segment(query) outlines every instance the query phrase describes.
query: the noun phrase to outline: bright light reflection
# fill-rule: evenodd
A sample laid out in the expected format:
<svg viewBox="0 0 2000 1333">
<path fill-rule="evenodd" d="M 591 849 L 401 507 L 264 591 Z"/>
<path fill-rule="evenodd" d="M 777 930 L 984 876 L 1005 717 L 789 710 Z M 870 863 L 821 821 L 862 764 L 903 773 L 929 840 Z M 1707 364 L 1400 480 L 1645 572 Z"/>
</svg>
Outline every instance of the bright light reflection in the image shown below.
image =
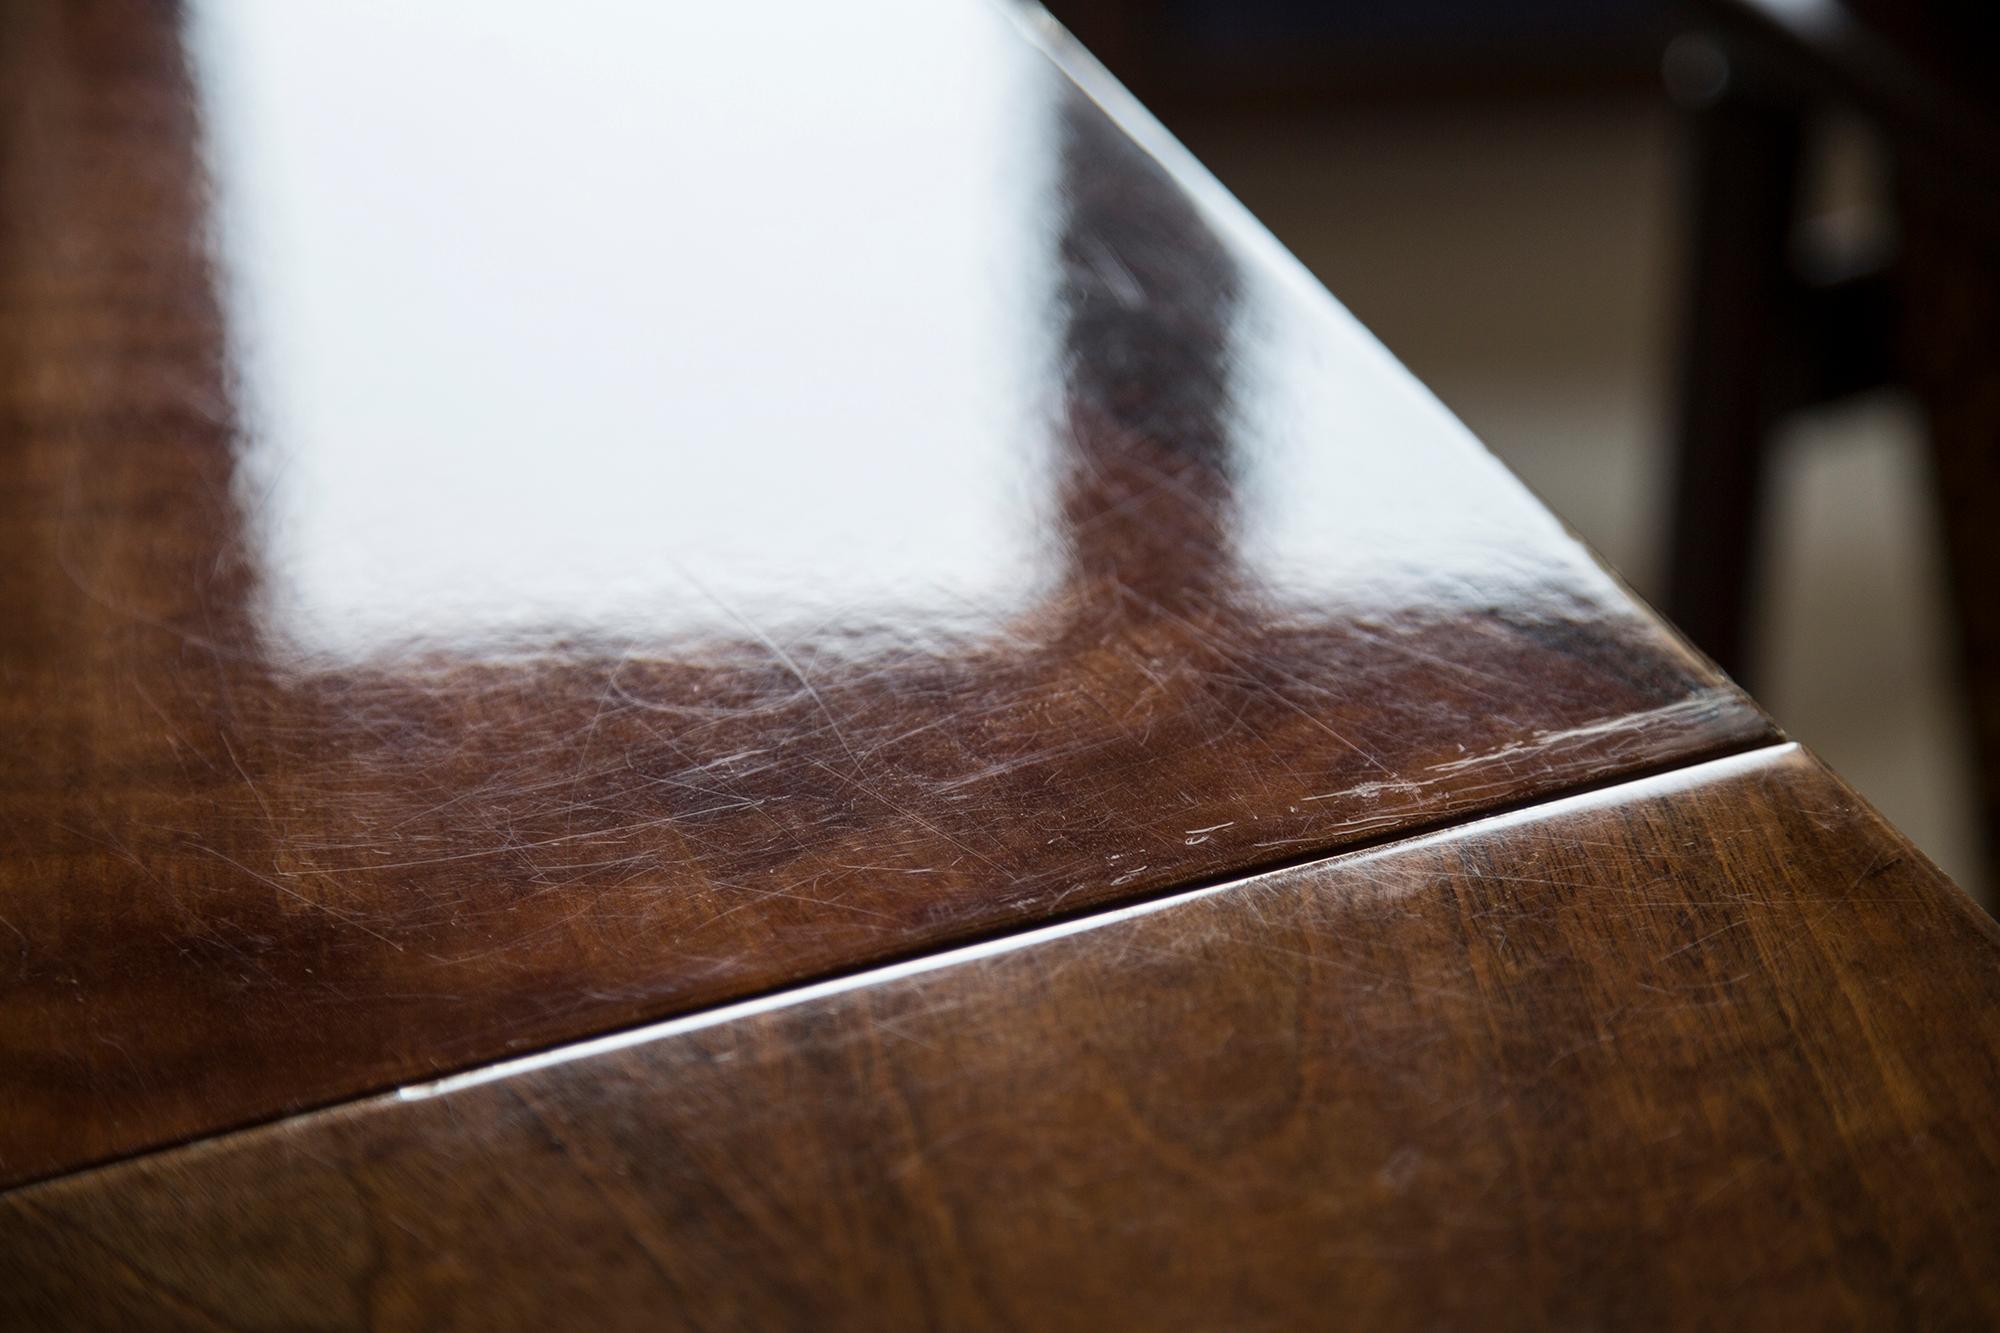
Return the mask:
<svg viewBox="0 0 2000 1333">
<path fill-rule="evenodd" d="M 1320 302 L 1286 301 L 1255 287 L 1233 336 L 1239 355 L 1232 434 L 1256 445 L 1255 465 L 1243 470 L 1241 557 L 1272 606 L 1317 619 L 1332 605 L 1356 615 L 1405 613 L 1416 604 L 1438 616 L 1492 603 L 1500 592 L 1530 580 L 1572 587 L 1604 586 L 1593 560 L 1446 408 L 1344 311 Z"/>
<path fill-rule="evenodd" d="M 365 0 L 204 0 L 192 6 L 187 39 L 208 129 L 232 357 L 247 436 L 239 481 L 263 567 L 262 612 L 285 653 L 350 660 L 413 647 L 512 652 L 577 635 L 642 644 L 755 621 L 761 633 L 888 612 L 934 616 L 945 632 L 994 624 L 1032 599 L 1047 572 L 1034 566 L 1049 395 L 1045 340 L 1049 192 L 1045 70 L 986 6 L 921 0 L 853 7 Z"/>
</svg>

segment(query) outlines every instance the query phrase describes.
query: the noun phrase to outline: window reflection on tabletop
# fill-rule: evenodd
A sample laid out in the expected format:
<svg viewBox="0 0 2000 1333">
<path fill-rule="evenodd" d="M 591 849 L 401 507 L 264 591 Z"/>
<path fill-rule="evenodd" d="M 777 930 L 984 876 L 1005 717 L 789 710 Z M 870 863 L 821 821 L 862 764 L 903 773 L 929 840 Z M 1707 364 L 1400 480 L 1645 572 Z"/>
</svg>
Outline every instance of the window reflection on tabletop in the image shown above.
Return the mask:
<svg viewBox="0 0 2000 1333">
<path fill-rule="evenodd" d="M 28 427 L 7 519 L 11 756 L 4 894 L 20 965 L 1 975 L 0 1179 L 12 1179 L 893 955 L 1763 740 L 1764 719 L 1629 601 L 1491 459 L 1118 91 L 1031 19 L 972 3 L 571 8 L 552 26 L 540 7 L 197 3 L 186 15 L 102 2 L 19 10 L 33 133 L 9 166 L 29 367 L 13 406 Z"/>
</svg>

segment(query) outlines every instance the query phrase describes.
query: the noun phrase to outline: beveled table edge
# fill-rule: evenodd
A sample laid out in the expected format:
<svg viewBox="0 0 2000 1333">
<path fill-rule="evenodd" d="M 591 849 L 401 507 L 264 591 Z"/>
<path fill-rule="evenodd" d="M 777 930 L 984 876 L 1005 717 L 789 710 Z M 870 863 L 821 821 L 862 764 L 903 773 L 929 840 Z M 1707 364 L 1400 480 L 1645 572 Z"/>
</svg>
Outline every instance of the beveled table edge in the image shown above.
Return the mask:
<svg viewBox="0 0 2000 1333">
<path fill-rule="evenodd" d="M 415 1083 L 378 1090 L 156 1146 L 0 1187 L 0 1200 L 55 1187 L 74 1188 L 91 1178 L 165 1156 L 193 1160 L 251 1138 L 302 1132 L 328 1120 L 369 1114 L 409 1102 L 430 1100 L 522 1076 L 1014 952 L 1162 912 L 1187 903 L 1249 888 L 1263 881 L 1410 851 L 1432 844 L 1597 809 L 1672 796 L 1799 757 L 1814 764 L 1869 817 L 1892 831 L 1894 827 L 1805 746 L 1786 740 L 1610 780 L 1471 817 L 1395 832 L 1370 842 L 1314 853 L 1252 871 L 1176 888 L 1117 905 L 1091 907 L 1067 917 L 772 989 L 766 992 L 617 1029 Z M 1954 881 L 1912 845 L 1911 850 L 1960 896 L 1966 913 L 1998 937 L 2000 929 Z"/>
</svg>

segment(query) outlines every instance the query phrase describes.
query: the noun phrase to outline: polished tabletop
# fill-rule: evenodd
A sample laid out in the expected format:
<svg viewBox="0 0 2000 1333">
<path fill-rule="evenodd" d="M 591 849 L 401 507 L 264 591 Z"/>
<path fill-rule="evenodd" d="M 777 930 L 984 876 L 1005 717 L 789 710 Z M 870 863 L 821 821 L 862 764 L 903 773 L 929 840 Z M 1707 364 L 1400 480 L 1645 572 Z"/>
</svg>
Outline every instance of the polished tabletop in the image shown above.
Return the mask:
<svg viewBox="0 0 2000 1333">
<path fill-rule="evenodd" d="M 960 0 L 666 6 L 306 2 L 25 0 L 5 8 L 4 87 L 0 557 L 0 1182 L 18 1182 L 714 1004 L 1770 742 L 1768 720 L 1649 614 L 1112 82 L 1037 13 Z"/>
<path fill-rule="evenodd" d="M 0 1328 L 633 1328 L 1990 1326 L 2000 1313 L 2000 931 L 1908 844 L 1630 595 L 1045 15 L 971 0 L 695 5 L 357 0 L 10 0 L 0 15 L 0 1100 Z"/>
<path fill-rule="evenodd" d="M 1780 745 L 1360 851 L 642 1030 L 0 1196 L 0 1253 L 17 1257 L 16 1280 L 0 1284 L 0 1327 L 423 1327 L 624 1329 L 1991 1328 L 2000 1312 L 2000 929 L 1816 762 Z"/>
</svg>

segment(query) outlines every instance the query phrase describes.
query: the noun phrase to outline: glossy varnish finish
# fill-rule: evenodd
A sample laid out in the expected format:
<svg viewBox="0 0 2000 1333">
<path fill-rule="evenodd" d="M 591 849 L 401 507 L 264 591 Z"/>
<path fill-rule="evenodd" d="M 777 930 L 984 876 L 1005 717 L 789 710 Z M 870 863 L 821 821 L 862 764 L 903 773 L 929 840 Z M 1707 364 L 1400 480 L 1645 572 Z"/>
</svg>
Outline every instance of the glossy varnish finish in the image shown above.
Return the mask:
<svg viewBox="0 0 2000 1333">
<path fill-rule="evenodd" d="M 1363 333 L 1098 75 L 1085 94 L 1012 16 L 974 3 L 581 7 L 552 27 L 530 7 L 208 4 L 24 3 L 6 5 L 0 627 L 7 743 L 0 762 L 0 1181 L 14 1181 L 757 990 L 1767 740 L 1762 716 L 1651 620 Z"/>
<path fill-rule="evenodd" d="M 2000 933 L 1968 900 L 1811 759 L 1783 747 L 1250 881 L 1049 939 L 413 1099 L 389 1097 L 20 1191 L 0 1199 L 0 1251 L 15 1262 L 0 1312 L 29 1327 L 58 1314 L 68 1324 L 542 1327 L 552 1323 L 645 1327 L 1981 1327 L 2000 1319 Z"/>
</svg>

